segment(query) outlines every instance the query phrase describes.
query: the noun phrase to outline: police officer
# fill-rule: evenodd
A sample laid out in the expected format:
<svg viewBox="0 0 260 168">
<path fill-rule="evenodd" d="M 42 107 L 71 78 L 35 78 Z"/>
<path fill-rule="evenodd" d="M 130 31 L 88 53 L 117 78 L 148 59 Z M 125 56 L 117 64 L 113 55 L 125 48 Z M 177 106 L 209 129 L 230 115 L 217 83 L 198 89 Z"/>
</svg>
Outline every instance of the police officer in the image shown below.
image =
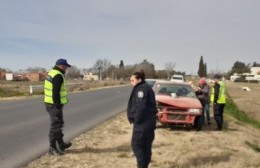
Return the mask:
<svg viewBox="0 0 260 168">
<path fill-rule="evenodd" d="M 213 88 L 211 92 L 211 99 L 210 97 L 212 104 L 213 102 L 213 107 L 214 117 L 217 124 L 217 130 L 221 131 L 223 127 L 223 117 L 224 109 L 226 101 L 226 99 L 225 94 L 226 90 L 224 82 L 220 80 L 221 78 L 221 76 L 217 74 L 213 76 L 215 83 Z"/>
<path fill-rule="evenodd" d="M 63 138 L 62 128 L 64 124 L 63 117 L 63 106 L 68 103 L 67 94 L 65 80 L 64 75 L 68 67 L 71 67 L 71 65 L 67 63 L 67 59 L 57 59 L 56 64 L 53 69 L 49 72 L 45 80 L 44 89 L 44 96 L 45 94 L 44 100 L 46 109 L 49 114 L 50 118 L 50 122 L 49 139 L 50 146 L 49 153 L 53 155 L 61 155 L 63 154 L 65 149 L 70 147 L 73 144 L 69 143 L 64 143 Z"/>
<path fill-rule="evenodd" d="M 155 137 L 154 133 L 156 125 L 156 106 L 155 97 L 154 93 L 152 89 L 145 81 L 145 76 L 144 72 L 136 72 L 131 75 L 130 81 L 133 87 L 128 104 L 127 112 L 127 116 L 130 124 L 133 124 L 133 132 L 131 142 L 132 149 L 136 157 L 137 161 L 138 168 L 147 168 L 151 160 L 152 150 L 152 143 Z"/>
</svg>

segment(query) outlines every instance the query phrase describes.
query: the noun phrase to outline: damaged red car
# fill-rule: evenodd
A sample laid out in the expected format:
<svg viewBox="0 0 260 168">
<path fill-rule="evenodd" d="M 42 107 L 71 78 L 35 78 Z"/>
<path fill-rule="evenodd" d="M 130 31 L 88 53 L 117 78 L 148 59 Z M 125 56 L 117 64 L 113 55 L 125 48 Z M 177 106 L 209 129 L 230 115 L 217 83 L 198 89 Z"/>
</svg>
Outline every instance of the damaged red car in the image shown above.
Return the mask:
<svg viewBox="0 0 260 168">
<path fill-rule="evenodd" d="M 200 130 L 201 126 L 199 118 L 202 114 L 202 106 L 199 100 L 198 100 L 194 91 L 190 85 L 186 83 L 176 83 L 168 81 L 161 81 L 155 83 L 153 87 L 156 96 L 157 108 L 158 112 L 157 114 L 158 120 L 161 124 L 166 125 L 182 125 L 188 128 L 195 127 Z"/>
</svg>

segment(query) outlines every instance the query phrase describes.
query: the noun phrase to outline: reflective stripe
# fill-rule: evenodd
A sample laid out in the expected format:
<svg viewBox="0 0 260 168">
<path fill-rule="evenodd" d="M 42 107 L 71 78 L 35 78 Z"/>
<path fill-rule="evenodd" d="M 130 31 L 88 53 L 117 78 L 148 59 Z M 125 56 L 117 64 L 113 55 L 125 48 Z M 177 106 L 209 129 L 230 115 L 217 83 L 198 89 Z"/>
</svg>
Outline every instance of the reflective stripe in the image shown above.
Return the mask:
<svg viewBox="0 0 260 168">
<path fill-rule="evenodd" d="M 52 104 L 54 103 L 53 100 L 53 94 L 52 96 L 53 91 L 53 87 L 52 80 L 55 76 L 59 74 L 62 75 L 63 79 L 63 82 L 61 86 L 60 95 L 60 100 L 61 104 L 65 104 L 68 103 L 66 87 L 65 86 L 65 81 L 64 76 L 60 71 L 53 69 L 48 73 L 48 76 L 46 78 L 44 86 L 45 86 L 44 89 L 45 98 L 44 96 L 44 102 Z"/>
<path fill-rule="evenodd" d="M 211 90 L 211 93 L 210 100 L 212 104 L 214 101 L 214 92 L 215 94 L 214 86 Z"/>
</svg>

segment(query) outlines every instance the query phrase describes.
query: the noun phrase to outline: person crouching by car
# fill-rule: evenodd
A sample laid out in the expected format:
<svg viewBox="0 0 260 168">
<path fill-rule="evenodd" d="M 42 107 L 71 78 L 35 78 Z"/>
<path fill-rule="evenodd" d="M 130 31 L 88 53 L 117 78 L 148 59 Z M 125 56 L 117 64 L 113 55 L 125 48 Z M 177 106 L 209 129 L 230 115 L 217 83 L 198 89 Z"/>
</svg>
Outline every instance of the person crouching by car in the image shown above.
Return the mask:
<svg viewBox="0 0 260 168">
<path fill-rule="evenodd" d="M 132 149 L 136 157 L 137 161 L 138 168 L 147 168 L 151 160 L 152 152 L 152 144 L 155 137 L 155 133 L 154 133 L 156 126 L 156 104 L 155 97 L 154 93 L 152 89 L 145 81 L 145 76 L 144 72 L 136 72 L 131 75 L 130 82 L 133 87 L 128 104 L 127 110 L 127 114 L 128 120 L 133 126 L 133 130 L 131 142 Z"/>
</svg>

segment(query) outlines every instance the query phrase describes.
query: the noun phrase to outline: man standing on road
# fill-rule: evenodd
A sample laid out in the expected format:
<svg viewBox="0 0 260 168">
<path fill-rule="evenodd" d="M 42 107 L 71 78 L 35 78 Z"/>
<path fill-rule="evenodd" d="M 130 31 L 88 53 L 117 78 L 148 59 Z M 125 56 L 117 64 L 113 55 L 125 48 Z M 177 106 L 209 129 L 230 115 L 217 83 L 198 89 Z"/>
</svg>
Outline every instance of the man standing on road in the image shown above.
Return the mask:
<svg viewBox="0 0 260 168">
<path fill-rule="evenodd" d="M 221 78 L 221 76 L 217 74 L 213 76 L 215 83 L 213 88 L 211 92 L 211 99 L 210 97 L 212 104 L 213 102 L 213 107 L 214 117 L 217 124 L 217 130 L 221 131 L 223 127 L 223 117 L 224 109 L 226 101 L 226 97 L 225 94 L 226 90 L 224 82 L 220 80 Z"/>
<path fill-rule="evenodd" d="M 156 125 L 156 104 L 155 97 L 154 93 L 152 89 L 145 81 L 145 76 L 144 72 L 136 72 L 131 75 L 130 81 L 133 88 L 128 104 L 127 113 L 128 119 L 131 125 L 133 122 L 133 131 L 131 143 L 132 149 L 136 157 L 137 161 L 138 168 L 147 168 L 151 160 L 152 150 L 152 143 L 155 137 L 154 132 Z"/>
<path fill-rule="evenodd" d="M 49 153 L 53 155 L 61 155 L 63 154 L 65 149 L 70 147 L 73 144 L 69 143 L 64 143 L 63 138 L 62 128 L 64 124 L 63 117 L 63 107 L 68 101 L 67 96 L 66 85 L 64 75 L 68 67 L 71 67 L 71 65 L 67 63 L 67 59 L 58 59 L 54 67 L 48 74 L 45 80 L 44 87 L 44 96 L 45 94 L 44 100 L 46 109 L 49 114 L 50 118 L 50 122 L 49 139 L 50 146 Z"/>
</svg>

